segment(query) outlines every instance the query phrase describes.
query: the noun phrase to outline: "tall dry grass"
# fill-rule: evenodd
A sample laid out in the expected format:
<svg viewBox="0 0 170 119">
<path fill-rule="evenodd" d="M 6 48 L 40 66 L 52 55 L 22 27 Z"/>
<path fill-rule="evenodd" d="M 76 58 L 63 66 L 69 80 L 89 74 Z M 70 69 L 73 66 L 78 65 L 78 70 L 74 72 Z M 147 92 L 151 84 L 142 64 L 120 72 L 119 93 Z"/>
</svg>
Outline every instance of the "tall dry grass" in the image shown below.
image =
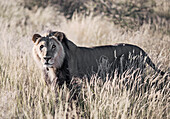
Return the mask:
<svg viewBox="0 0 170 119">
<path fill-rule="evenodd" d="M 141 84 L 142 77 L 137 77 L 134 79 L 132 75 L 124 75 L 124 77 L 111 79 L 106 78 L 105 82 L 95 76 L 91 78 L 90 82 L 85 79 L 75 79 L 81 87 L 81 89 L 77 91 L 80 97 L 76 100 L 70 100 L 71 95 L 70 90 L 69 91 L 64 84 L 63 89 L 56 88 L 56 93 L 53 88 L 46 87 L 44 80 L 40 76 L 40 71 L 33 60 L 31 52 L 33 44 L 31 40 L 33 33 L 42 33 L 49 29 L 63 31 L 69 39 L 79 45 L 85 46 L 89 46 L 111 44 L 123 42 L 135 44 L 144 49 L 149 55 L 155 64 L 161 69 L 169 73 L 170 61 L 170 49 L 169 51 L 170 43 L 170 36 L 162 33 L 158 30 L 160 26 L 155 23 L 155 29 L 152 28 L 151 24 L 145 24 L 135 31 L 124 29 L 103 18 L 99 15 L 95 17 L 91 16 L 85 17 L 82 15 L 75 14 L 71 20 L 68 20 L 63 16 L 56 12 L 52 6 L 49 6 L 45 8 L 36 8 L 32 10 L 23 7 L 22 0 L 13 1 L 13 0 L 5 1 L 7 0 L 1 0 L 0 3 L 0 69 L 0 118 L 6 119 L 11 118 L 50 118 L 48 119 L 54 118 L 58 119 L 65 118 L 108 118 L 115 119 L 119 118 L 126 119 L 138 118 L 159 119 L 163 118 L 167 119 L 170 117 L 169 98 L 169 78 L 165 83 L 165 77 L 158 76 L 151 68 L 147 67 L 144 82 Z M 123 82 L 127 80 L 125 85 Z"/>
</svg>

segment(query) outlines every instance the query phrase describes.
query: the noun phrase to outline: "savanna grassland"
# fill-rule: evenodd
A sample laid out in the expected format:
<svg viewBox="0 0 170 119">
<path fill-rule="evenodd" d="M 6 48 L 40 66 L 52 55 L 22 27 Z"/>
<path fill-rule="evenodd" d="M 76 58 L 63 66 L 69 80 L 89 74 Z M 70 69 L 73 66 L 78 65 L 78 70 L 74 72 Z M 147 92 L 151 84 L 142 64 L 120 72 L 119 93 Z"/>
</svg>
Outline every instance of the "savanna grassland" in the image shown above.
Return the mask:
<svg viewBox="0 0 170 119">
<path fill-rule="evenodd" d="M 5 119 L 15 118 L 36 119 L 54 119 L 75 118 L 106 119 L 166 119 L 170 118 L 170 79 L 166 77 L 170 70 L 170 4 L 169 0 L 111 0 L 106 1 L 104 0 L 82 0 L 78 1 L 70 0 L 0 0 L 0 118 Z M 129 43 L 137 45 L 146 51 L 156 65 L 162 70 L 166 72 L 165 76 L 161 76 L 149 67 L 146 68 L 145 74 L 134 78 L 133 74 L 129 75 L 126 74 L 121 77 L 116 77 L 112 79 L 108 79 L 107 76 L 105 82 L 95 76 L 91 77 L 91 81 L 87 83 L 87 79 L 75 79 L 77 83 L 80 87 L 78 91 L 79 97 L 75 100 L 71 100 L 72 94 L 64 85 L 62 89 L 46 86 L 44 81 L 41 77 L 41 73 L 38 67 L 33 60 L 32 53 L 33 42 L 31 40 L 34 33 L 41 33 L 41 34 L 50 29 L 64 32 L 68 38 L 78 45 L 83 46 L 91 46 L 121 43 Z M 144 78 L 144 83 L 139 82 Z M 123 80 L 127 80 L 125 84 Z"/>
</svg>

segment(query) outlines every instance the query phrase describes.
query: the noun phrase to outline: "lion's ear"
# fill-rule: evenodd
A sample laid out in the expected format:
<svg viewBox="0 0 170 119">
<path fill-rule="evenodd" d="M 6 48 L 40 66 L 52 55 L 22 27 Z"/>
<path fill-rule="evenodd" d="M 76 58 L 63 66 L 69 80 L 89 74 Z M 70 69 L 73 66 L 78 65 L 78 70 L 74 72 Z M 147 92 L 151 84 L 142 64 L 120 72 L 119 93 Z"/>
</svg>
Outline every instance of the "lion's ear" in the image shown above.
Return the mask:
<svg viewBox="0 0 170 119">
<path fill-rule="evenodd" d="M 61 32 L 57 32 L 53 35 L 56 37 L 57 37 L 57 38 L 60 42 L 64 41 L 62 40 L 65 39 L 65 34 Z"/>
<path fill-rule="evenodd" d="M 41 37 L 42 36 L 38 34 L 34 34 L 32 38 L 32 41 L 35 43 L 37 39 Z"/>
</svg>

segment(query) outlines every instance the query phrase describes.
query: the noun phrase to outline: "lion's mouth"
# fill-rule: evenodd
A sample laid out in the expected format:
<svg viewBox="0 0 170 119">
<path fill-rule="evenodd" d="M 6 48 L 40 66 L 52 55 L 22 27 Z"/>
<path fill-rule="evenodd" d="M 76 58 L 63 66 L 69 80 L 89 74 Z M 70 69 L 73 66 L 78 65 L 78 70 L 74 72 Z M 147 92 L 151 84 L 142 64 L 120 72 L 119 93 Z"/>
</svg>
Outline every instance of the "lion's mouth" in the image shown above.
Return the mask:
<svg viewBox="0 0 170 119">
<path fill-rule="evenodd" d="M 45 62 L 44 65 L 44 67 L 52 68 L 53 66 L 54 65 L 47 62 Z"/>
</svg>

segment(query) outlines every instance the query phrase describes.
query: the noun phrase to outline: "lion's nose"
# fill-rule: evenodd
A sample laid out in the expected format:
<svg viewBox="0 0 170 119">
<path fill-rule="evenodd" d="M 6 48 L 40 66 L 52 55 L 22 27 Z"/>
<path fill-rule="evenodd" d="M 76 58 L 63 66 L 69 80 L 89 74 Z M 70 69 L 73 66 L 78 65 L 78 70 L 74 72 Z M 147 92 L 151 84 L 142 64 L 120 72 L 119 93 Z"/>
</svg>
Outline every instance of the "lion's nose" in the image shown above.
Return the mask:
<svg viewBox="0 0 170 119">
<path fill-rule="evenodd" d="M 46 57 L 43 58 L 48 62 L 51 58 L 50 56 L 46 56 Z"/>
</svg>

